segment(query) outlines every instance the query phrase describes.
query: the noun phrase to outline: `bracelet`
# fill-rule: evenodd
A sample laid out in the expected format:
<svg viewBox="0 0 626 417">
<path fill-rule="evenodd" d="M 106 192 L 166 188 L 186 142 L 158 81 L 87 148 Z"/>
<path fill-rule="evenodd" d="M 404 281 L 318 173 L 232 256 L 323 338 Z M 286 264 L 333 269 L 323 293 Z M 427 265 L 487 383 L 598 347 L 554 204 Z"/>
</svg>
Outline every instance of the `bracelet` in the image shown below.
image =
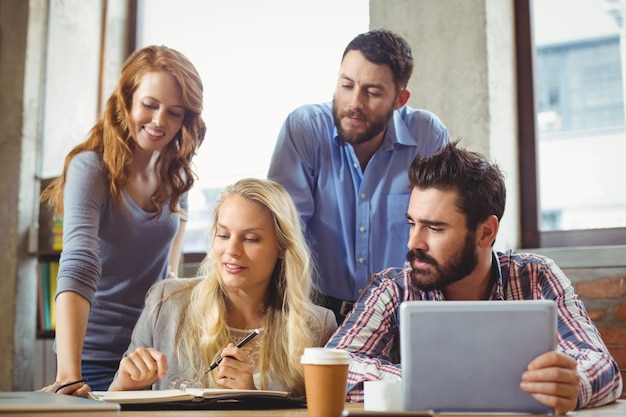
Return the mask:
<svg viewBox="0 0 626 417">
<path fill-rule="evenodd" d="M 72 382 L 63 384 L 55 389 L 54 393 L 58 393 L 61 389 L 77 384 L 82 383 L 88 381 L 85 379 L 81 379 Z"/>
</svg>

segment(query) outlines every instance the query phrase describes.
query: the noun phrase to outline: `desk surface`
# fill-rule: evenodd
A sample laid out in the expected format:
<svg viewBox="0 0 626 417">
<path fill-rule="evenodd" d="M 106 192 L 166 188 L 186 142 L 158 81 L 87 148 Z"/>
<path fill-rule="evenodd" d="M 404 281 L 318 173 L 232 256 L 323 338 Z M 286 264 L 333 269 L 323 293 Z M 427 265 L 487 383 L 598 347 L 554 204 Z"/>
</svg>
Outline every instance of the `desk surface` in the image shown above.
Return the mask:
<svg viewBox="0 0 626 417">
<path fill-rule="evenodd" d="M 207 417 L 217 416 L 228 417 L 244 416 L 253 417 L 277 416 L 292 417 L 307 417 L 307 412 L 306 408 L 301 408 L 297 409 L 285 409 L 253 410 L 183 410 L 131 411 L 122 411 L 122 417 L 183 417 L 194 417 L 198 416 Z M 622 417 L 626 416 L 626 400 L 621 400 L 617 402 L 603 407 L 587 409 L 569 413 L 568 416 L 579 417 Z M 363 410 L 363 403 L 346 403 L 346 408 L 353 410 Z M 453 417 L 456 415 L 450 414 L 445 414 L 444 417 Z M 477 414 L 472 414 L 471 417 L 481 417 Z M 496 414 L 489 414 L 488 417 L 494 417 Z"/>
</svg>

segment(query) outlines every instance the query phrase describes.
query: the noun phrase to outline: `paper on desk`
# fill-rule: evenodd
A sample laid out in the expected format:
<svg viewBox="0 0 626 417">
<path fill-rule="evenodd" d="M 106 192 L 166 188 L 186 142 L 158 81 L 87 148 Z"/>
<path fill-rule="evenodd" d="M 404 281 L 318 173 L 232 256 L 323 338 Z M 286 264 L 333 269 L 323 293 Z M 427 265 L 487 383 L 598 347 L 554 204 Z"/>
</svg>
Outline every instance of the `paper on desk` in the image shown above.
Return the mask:
<svg viewBox="0 0 626 417">
<path fill-rule="evenodd" d="M 162 402 L 185 401 L 200 401 L 204 399 L 236 399 L 244 397 L 256 396 L 269 397 L 288 397 L 289 393 L 285 391 L 255 390 L 227 389 L 213 388 L 195 388 L 182 390 L 177 389 L 155 390 L 115 391 L 93 391 L 89 393 L 89 397 L 95 400 L 123 404 L 157 403 Z"/>
</svg>

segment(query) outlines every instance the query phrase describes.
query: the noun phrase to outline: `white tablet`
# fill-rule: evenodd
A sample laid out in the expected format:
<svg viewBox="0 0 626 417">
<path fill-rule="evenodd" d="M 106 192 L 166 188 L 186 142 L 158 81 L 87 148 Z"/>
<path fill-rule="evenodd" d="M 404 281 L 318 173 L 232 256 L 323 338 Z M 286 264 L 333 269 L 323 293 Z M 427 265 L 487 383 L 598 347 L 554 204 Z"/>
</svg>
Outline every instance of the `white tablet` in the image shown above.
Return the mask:
<svg viewBox="0 0 626 417">
<path fill-rule="evenodd" d="M 546 300 L 528 300 L 524 301 L 412 301 L 402 303 L 400 310 L 400 327 L 402 378 L 402 400 L 404 410 L 433 410 L 437 412 L 499 412 L 551 414 L 554 410 L 541 404 L 530 395 L 519 388 L 522 374 L 531 360 L 543 353 L 557 349 L 557 311 L 555 302 Z"/>
</svg>

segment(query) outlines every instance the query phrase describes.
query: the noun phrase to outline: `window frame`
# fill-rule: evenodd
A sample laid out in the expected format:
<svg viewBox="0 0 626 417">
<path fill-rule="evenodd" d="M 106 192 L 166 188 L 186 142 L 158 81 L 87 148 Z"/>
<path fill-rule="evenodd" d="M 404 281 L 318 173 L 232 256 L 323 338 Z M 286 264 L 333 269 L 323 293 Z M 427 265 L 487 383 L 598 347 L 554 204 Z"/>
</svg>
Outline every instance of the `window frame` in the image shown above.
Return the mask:
<svg viewBox="0 0 626 417">
<path fill-rule="evenodd" d="M 514 0 L 517 67 L 518 113 L 518 145 L 520 176 L 519 190 L 520 194 L 520 239 L 522 248 L 542 248 L 621 245 L 626 245 L 626 228 L 615 228 L 557 231 L 540 231 L 539 226 L 539 210 L 537 164 L 536 124 L 534 84 L 533 79 L 535 55 L 532 33 L 532 14 L 533 0 Z M 129 13 L 127 39 L 129 52 L 136 50 L 136 35 L 139 15 L 137 0 L 128 0 L 128 9 Z M 185 258 L 189 257 L 198 259 L 206 255 L 199 253 L 185 253 Z"/>
<path fill-rule="evenodd" d="M 515 21 L 517 68 L 518 114 L 518 142 L 520 177 L 520 203 L 521 215 L 520 224 L 521 248 L 543 248 L 618 245 L 626 245 L 626 227 L 582 230 L 544 231 L 539 230 L 539 208 L 537 167 L 536 108 L 533 79 L 535 56 L 533 37 L 532 14 L 533 0 L 515 0 Z"/>
</svg>

